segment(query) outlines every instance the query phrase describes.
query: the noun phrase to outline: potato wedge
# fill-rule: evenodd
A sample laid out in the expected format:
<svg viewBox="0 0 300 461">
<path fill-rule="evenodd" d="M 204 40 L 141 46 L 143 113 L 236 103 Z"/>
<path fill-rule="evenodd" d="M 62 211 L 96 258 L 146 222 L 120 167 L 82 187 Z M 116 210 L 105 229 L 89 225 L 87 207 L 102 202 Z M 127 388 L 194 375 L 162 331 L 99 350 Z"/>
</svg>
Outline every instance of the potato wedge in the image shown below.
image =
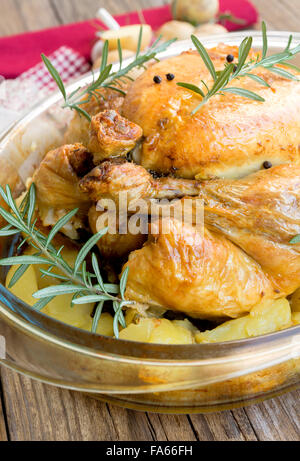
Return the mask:
<svg viewBox="0 0 300 461">
<path fill-rule="evenodd" d="M 199 333 L 196 334 L 196 342 L 201 343 L 210 343 L 237 340 L 261 335 L 273 332 L 282 329 L 291 325 L 291 311 L 289 303 L 285 298 L 274 301 L 270 300 L 262 302 L 258 305 L 247 315 L 238 319 L 230 320 L 211 330 Z"/>
<path fill-rule="evenodd" d="M 183 321 L 172 321 L 165 319 L 148 318 L 148 319 L 140 319 L 137 324 L 132 323 L 127 327 L 125 329 L 121 330 L 119 335 L 120 339 L 145 342 L 149 343 L 170 344 L 191 344 L 195 342 L 193 331 L 190 327 L 190 323 L 187 319 Z"/>
</svg>

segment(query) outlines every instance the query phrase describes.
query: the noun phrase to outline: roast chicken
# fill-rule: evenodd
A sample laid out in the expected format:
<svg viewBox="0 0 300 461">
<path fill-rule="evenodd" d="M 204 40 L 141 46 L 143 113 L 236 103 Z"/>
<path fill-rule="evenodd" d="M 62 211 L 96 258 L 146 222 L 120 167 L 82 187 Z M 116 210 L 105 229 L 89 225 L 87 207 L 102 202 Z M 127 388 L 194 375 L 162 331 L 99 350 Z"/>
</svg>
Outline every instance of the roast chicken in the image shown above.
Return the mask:
<svg viewBox="0 0 300 461">
<path fill-rule="evenodd" d="M 83 107 L 92 117 L 91 123 L 76 113 L 64 138 L 68 144 L 48 153 L 33 177 L 37 191 L 38 211 L 44 225 L 53 225 L 63 214 L 76 207 L 80 209 L 69 226 L 63 230 L 71 239 L 78 238 L 78 229 L 85 227 L 95 233 L 104 227 L 108 218 L 107 209 L 98 206 L 102 199 L 112 199 L 118 212 L 125 211 L 129 218 L 135 211 L 135 205 L 142 199 L 147 205 L 144 211 L 148 223 L 152 202 L 162 199 L 175 199 L 179 204 L 188 197 L 192 202 L 192 222 L 184 223 L 174 217 L 156 216 L 156 221 L 149 223 L 149 234 L 122 233 L 118 221 L 115 233 L 107 233 L 98 243 L 101 256 L 107 260 L 127 261 L 122 270 L 129 268 L 126 298 L 144 304 L 182 312 L 191 317 L 216 320 L 244 316 L 263 299 L 270 300 L 287 296 L 300 287 L 300 244 L 291 244 L 291 239 L 300 233 L 300 84 L 260 67 L 255 74 L 264 78 L 270 87 L 265 87 L 247 77 L 240 79 L 237 86 L 256 92 L 266 100 L 258 102 L 228 93 L 211 98 L 196 114 L 191 114 L 202 98 L 196 94 L 175 84 L 181 81 L 200 86 L 203 79 L 210 88 L 212 79 L 199 54 L 191 50 L 177 56 L 151 65 L 132 83 L 128 81 L 125 97 L 109 89 L 99 91 L 99 97 L 90 99 Z M 238 57 L 238 48 L 221 45 L 208 51 L 217 70 L 223 69 L 227 54 Z M 196 203 L 203 203 L 204 224 L 200 230 L 196 225 Z M 168 220 L 168 233 L 162 232 L 164 221 Z M 176 76 L 171 81 L 165 77 L 169 72 Z M 256 60 L 256 54 L 253 50 L 249 56 Z"/>
</svg>

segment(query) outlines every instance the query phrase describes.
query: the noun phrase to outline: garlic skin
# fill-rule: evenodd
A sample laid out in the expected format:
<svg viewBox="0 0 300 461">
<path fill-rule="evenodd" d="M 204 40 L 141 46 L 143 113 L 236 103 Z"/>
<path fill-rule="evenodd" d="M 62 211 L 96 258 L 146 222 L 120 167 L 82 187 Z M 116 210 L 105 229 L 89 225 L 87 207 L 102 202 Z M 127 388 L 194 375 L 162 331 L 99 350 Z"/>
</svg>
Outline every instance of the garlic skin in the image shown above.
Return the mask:
<svg viewBox="0 0 300 461">
<path fill-rule="evenodd" d="M 184 21 L 188 21 L 195 24 L 200 24 L 208 22 L 214 19 L 217 14 L 219 10 L 219 0 L 173 0 L 172 5 L 172 9 L 175 20 L 176 19 Z"/>
<path fill-rule="evenodd" d="M 157 32 L 157 36 L 162 36 L 162 39 L 166 41 L 175 38 L 182 40 L 189 39 L 194 32 L 195 28 L 193 25 L 188 22 L 173 20 L 165 23 L 161 26 Z"/>
<path fill-rule="evenodd" d="M 216 24 L 209 23 L 198 26 L 193 33 L 197 36 L 202 36 L 213 35 L 224 34 L 228 33 L 228 30 L 223 26 L 219 24 Z"/>
<path fill-rule="evenodd" d="M 98 40 L 94 45 L 91 51 L 91 59 L 94 64 L 97 60 L 97 59 L 101 57 L 104 44 L 105 43 L 101 40 Z"/>
</svg>

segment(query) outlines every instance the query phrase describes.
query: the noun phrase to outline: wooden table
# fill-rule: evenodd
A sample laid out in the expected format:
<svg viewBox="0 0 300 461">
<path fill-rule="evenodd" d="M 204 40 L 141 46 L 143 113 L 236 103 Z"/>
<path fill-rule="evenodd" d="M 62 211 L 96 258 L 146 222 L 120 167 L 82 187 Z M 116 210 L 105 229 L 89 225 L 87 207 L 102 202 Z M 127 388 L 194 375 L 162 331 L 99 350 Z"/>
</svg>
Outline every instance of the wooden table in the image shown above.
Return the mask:
<svg viewBox="0 0 300 461">
<path fill-rule="evenodd" d="M 136 412 L 105 404 L 80 394 L 38 383 L 2 367 L 0 378 L 0 440 L 126 440 L 173 441 L 184 440 L 188 441 L 199 440 L 300 440 L 300 390 L 251 407 L 207 415 L 159 415 Z M 167 2 L 160 0 L 0 0 L 0 35 L 7 35 L 85 19 L 93 17 L 96 10 L 102 5 L 115 14 L 146 7 L 157 6 Z M 299 0 L 252 0 L 271 29 L 299 31 L 300 15 Z"/>
</svg>

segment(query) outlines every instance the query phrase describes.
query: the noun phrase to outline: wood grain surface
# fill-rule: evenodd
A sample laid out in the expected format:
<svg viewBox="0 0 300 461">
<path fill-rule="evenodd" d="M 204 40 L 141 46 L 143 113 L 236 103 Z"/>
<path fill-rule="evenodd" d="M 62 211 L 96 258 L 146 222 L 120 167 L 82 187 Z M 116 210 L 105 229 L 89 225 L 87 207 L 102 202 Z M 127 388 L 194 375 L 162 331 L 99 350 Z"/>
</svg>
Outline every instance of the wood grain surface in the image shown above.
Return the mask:
<svg viewBox="0 0 300 461">
<path fill-rule="evenodd" d="M 97 401 L 82 394 L 38 383 L 2 367 L 0 377 L 0 441 L 11 440 L 68 440 L 90 440 L 122 441 L 147 440 L 152 441 L 205 440 L 224 441 L 267 440 L 300 440 L 300 391 L 293 392 L 257 405 L 236 410 L 204 415 L 174 415 L 150 414 L 123 409 Z M 103 5 L 113 14 L 164 4 L 164 0 L 4 0 L 0 0 L 0 36 L 9 35 L 29 30 L 33 30 L 94 17 L 96 9 Z M 300 17 L 300 0 L 252 0 L 260 12 L 270 29 L 299 31 Z"/>
</svg>

